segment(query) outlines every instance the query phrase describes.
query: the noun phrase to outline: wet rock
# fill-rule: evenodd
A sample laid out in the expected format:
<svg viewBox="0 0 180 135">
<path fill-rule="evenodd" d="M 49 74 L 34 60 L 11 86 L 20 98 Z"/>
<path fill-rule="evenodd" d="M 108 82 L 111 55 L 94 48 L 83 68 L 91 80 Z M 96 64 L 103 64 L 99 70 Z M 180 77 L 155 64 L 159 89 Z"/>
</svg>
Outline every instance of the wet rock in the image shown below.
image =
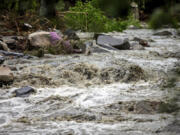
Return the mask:
<svg viewBox="0 0 180 135">
<path fill-rule="evenodd" d="M 136 113 L 141 114 L 148 114 L 152 113 L 157 112 L 158 108 L 158 104 L 160 103 L 154 101 L 148 102 L 150 101 L 140 101 L 136 103 L 135 107 Z"/>
<path fill-rule="evenodd" d="M 111 36 L 105 35 L 101 35 L 97 37 L 97 41 L 96 41 L 98 45 L 99 45 L 105 48 L 112 50 L 117 50 L 115 49 L 124 50 L 128 50 L 130 49 L 130 45 L 128 40 L 127 39 L 123 39 L 115 38 Z"/>
<path fill-rule="evenodd" d="M 162 55 L 162 56 L 166 58 L 167 58 L 171 57 L 180 59 L 180 52 L 167 52 Z"/>
<path fill-rule="evenodd" d="M 14 77 L 12 73 L 10 68 L 5 66 L 0 66 L 0 86 L 8 84 L 10 84 L 12 81 L 13 83 Z"/>
<path fill-rule="evenodd" d="M 67 30 L 63 33 L 63 34 L 67 36 L 69 38 L 67 39 L 79 40 L 79 38 L 77 34 L 76 35 L 76 31 L 69 29 Z"/>
<path fill-rule="evenodd" d="M 9 50 L 8 46 L 5 42 L 1 41 L 0 42 L 0 50 L 10 51 L 10 48 Z"/>
<path fill-rule="evenodd" d="M 149 47 L 148 42 L 149 41 L 136 37 L 132 40 L 135 41 L 139 42 L 139 44 L 145 47 Z"/>
<path fill-rule="evenodd" d="M 0 64 L 4 64 L 3 63 L 5 60 L 6 59 L 2 56 L 0 56 Z"/>
<path fill-rule="evenodd" d="M 24 57 L 25 55 L 23 53 L 11 52 L 0 50 L 0 54 L 3 54 L 5 56 L 11 56 L 20 57 Z"/>
<path fill-rule="evenodd" d="M 30 94 L 35 92 L 35 89 L 29 86 L 26 86 L 19 89 L 17 89 L 12 93 L 15 93 L 15 96 L 18 97 L 28 96 Z"/>
<path fill-rule="evenodd" d="M 169 36 L 174 35 L 169 31 L 165 31 L 167 30 L 163 31 L 162 31 L 154 33 L 153 35 L 158 36 Z"/>
</svg>

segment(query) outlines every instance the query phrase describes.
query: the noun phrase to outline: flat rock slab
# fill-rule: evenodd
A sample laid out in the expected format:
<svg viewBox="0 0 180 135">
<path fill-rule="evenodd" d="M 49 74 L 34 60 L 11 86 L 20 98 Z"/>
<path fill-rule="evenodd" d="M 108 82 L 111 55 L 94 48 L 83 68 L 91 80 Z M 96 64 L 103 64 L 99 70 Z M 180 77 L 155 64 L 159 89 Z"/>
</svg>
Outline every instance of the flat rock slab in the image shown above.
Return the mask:
<svg viewBox="0 0 180 135">
<path fill-rule="evenodd" d="M 1 66 L 0 67 L 0 82 L 6 83 L 10 82 L 14 80 L 14 77 L 9 67 Z"/>
<path fill-rule="evenodd" d="M 19 89 L 17 89 L 12 93 L 15 93 L 16 98 L 17 97 L 21 97 L 28 96 L 30 94 L 35 92 L 35 89 L 29 86 L 26 86 Z"/>
<path fill-rule="evenodd" d="M 128 50 L 130 49 L 130 45 L 127 39 L 123 39 L 115 38 L 111 36 L 107 35 L 101 35 L 97 37 L 97 44 L 101 46 L 102 47 L 112 50 L 118 50 L 116 49 L 121 50 Z"/>
</svg>

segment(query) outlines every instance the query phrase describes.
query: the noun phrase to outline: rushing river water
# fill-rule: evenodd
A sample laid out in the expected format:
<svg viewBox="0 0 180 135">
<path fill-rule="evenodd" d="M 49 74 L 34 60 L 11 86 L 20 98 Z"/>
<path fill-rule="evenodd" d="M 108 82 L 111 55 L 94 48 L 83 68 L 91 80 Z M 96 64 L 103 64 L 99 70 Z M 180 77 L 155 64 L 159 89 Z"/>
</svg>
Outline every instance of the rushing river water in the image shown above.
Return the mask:
<svg viewBox="0 0 180 135">
<path fill-rule="evenodd" d="M 0 90 L 0 135 L 40 135 L 38 134 L 47 135 L 177 135 L 180 133 L 179 110 L 171 113 L 162 110 L 162 105 L 166 105 L 164 107 L 170 107 L 166 103 L 170 100 L 176 98 L 175 105 L 178 106 L 180 101 L 178 97 L 180 85 L 180 80 L 175 70 L 179 68 L 180 64 L 180 38 L 171 30 L 174 35 L 170 36 L 153 36 L 153 30 L 128 30 L 121 33 L 108 33 L 116 37 L 127 37 L 132 42 L 133 37 L 137 37 L 148 40 L 150 47 L 145 48 L 145 50 L 134 50 L 114 51 L 103 53 L 94 53 L 88 57 L 83 54 L 77 54 L 60 56 L 47 55 L 43 58 L 23 59 L 15 59 L 7 60 L 4 64 L 11 67 L 16 78 L 13 84 Z M 38 91 L 27 97 L 13 97 L 12 92 L 14 89 L 22 87 L 27 85 L 33 87 Z M 168 81 L 172 78 L 176 78 L 173 87 L 168 87 Z"/>
</svg>

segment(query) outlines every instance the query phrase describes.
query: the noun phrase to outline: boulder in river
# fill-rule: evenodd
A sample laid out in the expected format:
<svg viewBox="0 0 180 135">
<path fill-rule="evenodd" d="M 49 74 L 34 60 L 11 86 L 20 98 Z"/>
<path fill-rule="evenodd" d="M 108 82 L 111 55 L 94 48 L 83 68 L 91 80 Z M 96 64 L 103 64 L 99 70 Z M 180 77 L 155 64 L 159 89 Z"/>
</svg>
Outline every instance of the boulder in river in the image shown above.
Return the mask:
<svg viewBox="0 0 180 135">
<path fill-rule="evenodd" d="M 16 97 L 20 97 L 27 96 L 30 94 L 35 92 L 35 89 L 29 86 L 27 86 L 14 90 L 13 94 L 14 93 Z"/>
<path fill-rule="evenodd" d="M 136 37 L 132 40 L 139 42 L 139 44 L 145 47 L 150 47 L 147 40 L 142 39 L 137 37 Z"/>
<path fill-rule="evenodd" d="M 36 32 L 29 35 L 28 37 L 29 45 L 29 49 L 39 48 L 43 48 L 48 47 L 52 45 L 56 45 L 59 41 L 63 41 L 62 37 L 56 32 L 52 32 L 40 31 L 41 32 Z"/>
<path fill-rule="evenodd" d="M 173 35 L 172 32 L 166 30 L 164 31 L 160 31 L 153 34 L 153 35 L 158 36 L 169 36 Z"/>
<path fill-rule="evenodd" d="M 12 73 L 10 68 L 5 66 L 0 66 L 0 85 L 1 87 L 4 83 L 5 85 L 10 83 L 13 82 L 14 78 L 13 73 Z"/>
<path fill-rule="evenodd" d="M 96 41 L 98 45 L 100 45 L 102 47 L 112 50 L 118 50 L 116 49 L 123 50 L 129 50 L 130 48 L 130 44 L 128 40 L 129 39 L 125 39 L 115 38 L 111 36 L 107 35 L 100 35 L 97 37 L 97 41 Z"/>
</svg>

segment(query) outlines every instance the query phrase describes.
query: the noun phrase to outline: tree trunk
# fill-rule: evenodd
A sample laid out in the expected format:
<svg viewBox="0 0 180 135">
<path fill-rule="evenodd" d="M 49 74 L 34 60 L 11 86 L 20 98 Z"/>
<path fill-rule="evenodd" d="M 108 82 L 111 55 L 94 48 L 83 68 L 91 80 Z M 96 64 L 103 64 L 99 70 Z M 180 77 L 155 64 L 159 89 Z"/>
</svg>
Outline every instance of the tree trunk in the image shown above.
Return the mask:
<svg viewBox="0 0 180 135">
<path fill-rule="evenodd" d="M 55 10 L 56 2 L 57 4 L 58 0 L 41 0 L 40 13 L 39 11 L 40 16 L 47 17 L 47 18 L 52 17 L 54 17 L 56 15 Z"/>
</svg>

